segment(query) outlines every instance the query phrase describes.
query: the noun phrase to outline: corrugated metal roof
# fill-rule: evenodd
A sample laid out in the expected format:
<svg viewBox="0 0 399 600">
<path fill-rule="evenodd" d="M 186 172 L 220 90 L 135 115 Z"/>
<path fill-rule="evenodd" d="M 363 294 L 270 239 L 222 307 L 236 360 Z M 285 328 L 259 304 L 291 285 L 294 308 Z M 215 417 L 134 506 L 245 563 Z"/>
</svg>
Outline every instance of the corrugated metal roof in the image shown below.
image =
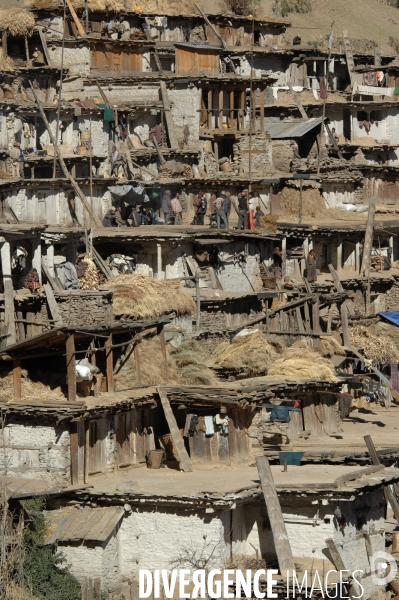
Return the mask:
<svg viewBox="0 0 399 600">
<path fill-rule="evenodd" d="M 123 507 L 93 508 L 86 507 L 80 510 L 74 507 L 69 507 L 66 509 L 46 512 L 46 518 L 51 524 L 50 530 L 47 537 L 47 543 L 52 544 L 56 542 L 87 541 L 105 542 L 109 537 L 119 522 L 123 515 Z"/>
<path fill-rule="evenodd" d="M 283 139 L 298 138 L 303 136 L 322 123 L 322 119 L 318 118 L 314 118 L 306 121 L 302 120 L 294 121 L 266 122 L 265 125 L 265 131 L 270 135 L 272 139 Z"/>
</svg>

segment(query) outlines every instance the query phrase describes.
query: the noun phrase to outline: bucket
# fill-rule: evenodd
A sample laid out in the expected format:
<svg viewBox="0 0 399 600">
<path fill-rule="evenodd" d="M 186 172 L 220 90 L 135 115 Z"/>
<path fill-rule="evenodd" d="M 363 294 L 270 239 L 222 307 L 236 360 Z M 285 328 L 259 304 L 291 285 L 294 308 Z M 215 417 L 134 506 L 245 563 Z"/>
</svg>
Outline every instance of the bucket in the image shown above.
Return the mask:
<svg viewBox="0 0 399 600">
<path fill-rule="evenodd" d="M 299 466 L 302 458 L 303 454 L 302 452 L 290 452 L 286 451 L 288 452 L 280 452 L 279 461 L 281 466 L 282 465 L 284 464 L 284 458 L 288 459 L 287 460 L 287 465 L 290 465 Z"/>
<path fill-rule="evenodd" d="M 149 453 L 148 464 L 148 468 L 155 469 L 159 469 L 162 463 L 162 462 L 164 455 L 164 450 L 151 450 Z"/>
<path fill-rule="evenodd" d="M 89 142 L 90 140 L 90 132 L 88 131 L 81 131 L 81 142 Z"/>
<path fill-rule="evenodd" d="M 232 167 L 230 162 L 224 162 L 224 163 L 219 165 L 220 170 L 224 172 L 230 172 L 232 171 Z"/>
</svg>

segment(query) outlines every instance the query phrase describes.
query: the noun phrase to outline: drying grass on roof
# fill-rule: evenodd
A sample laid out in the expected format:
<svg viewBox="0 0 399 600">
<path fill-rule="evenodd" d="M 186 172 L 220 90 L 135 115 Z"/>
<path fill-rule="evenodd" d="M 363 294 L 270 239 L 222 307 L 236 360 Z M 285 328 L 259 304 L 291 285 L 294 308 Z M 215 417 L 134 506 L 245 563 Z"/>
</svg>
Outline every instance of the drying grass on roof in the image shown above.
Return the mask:
<svg viewBox="0 0 399 600">
<path fill-rule="evenodd" d="M 219 381 L 212 370 L 206 364 L 206 359 L 198 343 L 195 340 L 189 339 L 182 343 L 179 347 L 175 349 L 171 348 L 171 358 L 174 360 L 180 383 L 184 385 L 201 385 L 214 386 L 218 385 Z"/>
<path fill-rule="evenodd" d="M 64 383 L 66 388 L 65 377 L 63 374 L 40 371 L 34 371 L 28 372 L 25 368 L 22 371 L 22 383 L 21 381 L 22 391 L 21 398 L 26 399 L 31 398 L 45 400 L 65 400 L 66 396 L 62 389 Z M 1 373 L 0 378 L 0 397 L 10 401 L 14 400 L 13 373 L 11 371 Z"/>
<path fill-rule="evenodd" d="M 326 208 L 324 199 L 317 188 L 308 188 L 303 190 L 302 212 L 303 216 L 324 219 L 340 219 L 344 218 L 350 220 L 365 220 L 365 213 L 359 213 L 333 208 Z M 299 189 L 291 187 L 284 187 L 281 193 L 280 202 L 280 209 L 281 213 L 280 218 L 286 217 L 299 216 L 300 194 Z"/>
<path fill-rule="evenodd" d="M 181 289 L 180 281 L 170 280 L 159 280 L 140 274 L 133 274 L 131 275 L 121 275 L 109 281 L 109 288 L 114 291 L 113 298 L 113 308 L 115 314 L 128 314 L 133 315 L 138 318 L 149 319 L 154 318 L 175 311 L 178 315 L 192 313 L 195 309 L 195 304 L 191 296 L 186 292 Z"/>
<path fill-rule="evenodd" d="M 321 339 L 320 352 L 323 357 L 329 358 L 333 356 L 333 355 L 337 355 L 346 356 L 346 350 L 335 338 L 331 336 L 332 337 L 322 337 Z"/>
<path fill-rule="evenodd" d="M 178 3 L 174 3 L 169 0 L 88 0 L 89 11 L 106 12 L 118 12 L 122 10 L 130 12 L 141 13 L 139 12 L 164 14 L 167 15 L 194 14 L 198 13 L 194 5 L 196 0 L 182 0 Z M 48 6 L 54 5 L 54 0 L 32 0 L 32 6 L 38 8 L 35 4 L 41 4 L 48 1 Z M 71 0 L 75 9 L 84 8 L 85 0 Z M 45 6 L 40 7 L 45 8 Z"/>
<path fill-rule="evenodd" d="M 269 368 L 273 361 L 277 359 L 283 348 L 282 344 L 269 338 L 268 340 L 261 331 L 245 336 L 235 337 L 231 343 L 228 341 L 223 342 L 215 349 L 215 365 L 221 367 L 236 369 L 240 370 L 243 369 L 248 370 L 252 376 L 256 375 L 267 374 Z"/>
<path fill-rule="evenodd" d="M 94 290 L 98 289 L 100 282 L 100 278 L 99 273 L 95 264 L 93 260 L 88 257 L 84 257 L 84 262 L 88 264 L 88 266 L 83 276 L 84 277 L 79 278 L 79 282 L 81 286 L 81 289 L 86 290 Z"/>
<path fill-rule="evenodd" d="M 332 363 L 313 348 L 310 347 L 305 340 L 294 343 L 291 347 L 287 348 L 279 358 L 270 366 L 268 376 L 277 376 L 284 377 L 296 380 L 305 380 L 314 379 L 326 381 L 336 381 L 335 370 Z"/>
<path fill-rule="evenodd" d="M 5 8 L 0 10 L 0 29 L 5 31 L 12 36 L 31 36 L 35 25 L 35 19 L 33 14 L 28 10 L 21 8 Z"/>
<path fill-rule="evenodd" d="M 366 359 L 370 359 L 378 361 L 399 362 L 399 351 L 393 340 L 386 336 L 373 334 L 369 328 L 362 325 L 358 325 L 350 328 L 350 336 L 352 345 L 363 350 L 363 353 Z"/>
</svg>

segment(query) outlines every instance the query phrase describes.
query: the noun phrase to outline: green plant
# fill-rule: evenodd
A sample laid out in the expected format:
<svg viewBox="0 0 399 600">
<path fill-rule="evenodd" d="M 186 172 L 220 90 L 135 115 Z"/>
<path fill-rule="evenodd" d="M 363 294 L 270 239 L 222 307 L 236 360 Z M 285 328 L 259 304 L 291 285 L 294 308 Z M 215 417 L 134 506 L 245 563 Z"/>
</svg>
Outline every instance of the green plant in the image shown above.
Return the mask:
<svg viewBox="0 0 399 600">
<path fill-rule="evenodd" d="M 65 564 L 66 560 L 55 544 L 45 545 L 48 524 L 43 512 L 45 502 L 43 498 L 35 498 L 23 501 L 23 507 L 28 516 L 29 526 L 25 528 L 23 537 L 24 553 L 22 587 L 32 590 L 33 594 L 43 600 L 81 600 L 81 590 L 79 582 L 69 573 L 68 568 Z"/>
<path fill-rule="evenodd" d="M 307 13 L 311 11 L 311 0 L 282 0 L 281 7 L 281 14 L 284 18 L 290 13 Z"/>
</svg>

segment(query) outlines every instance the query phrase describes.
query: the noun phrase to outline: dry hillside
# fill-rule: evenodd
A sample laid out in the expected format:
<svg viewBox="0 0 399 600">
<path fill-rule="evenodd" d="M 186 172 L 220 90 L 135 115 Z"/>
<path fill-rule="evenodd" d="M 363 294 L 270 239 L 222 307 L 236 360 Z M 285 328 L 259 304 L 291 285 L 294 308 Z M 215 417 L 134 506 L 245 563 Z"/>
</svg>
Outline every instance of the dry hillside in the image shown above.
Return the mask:
<svg viewBox="0 0 399 600">
<path fill-rule="evenodd" d="M 342 35 L 343 29 L 348 29 L 350 38 L 363 38 L 380 46 L 383 53 L 389 54 L 393 52 L 389 44 L 389 36 L 399 38 L 399 9 L 390 6 L 382 0 L 311 0 L 312 11 L 304 14 L 290 13 L 285 17 L 293 24 L 288 34 L 291 38 L 300 31 L 304 42 L 325 41 L 332 22 L 335 21 L 334 30 L 337 36 Z M 272 15 L 274 0 L 261 0 L 259 14 L 266 15 Z M 280 7 L 283 0 L 279 0 Z"/>
</svg>

